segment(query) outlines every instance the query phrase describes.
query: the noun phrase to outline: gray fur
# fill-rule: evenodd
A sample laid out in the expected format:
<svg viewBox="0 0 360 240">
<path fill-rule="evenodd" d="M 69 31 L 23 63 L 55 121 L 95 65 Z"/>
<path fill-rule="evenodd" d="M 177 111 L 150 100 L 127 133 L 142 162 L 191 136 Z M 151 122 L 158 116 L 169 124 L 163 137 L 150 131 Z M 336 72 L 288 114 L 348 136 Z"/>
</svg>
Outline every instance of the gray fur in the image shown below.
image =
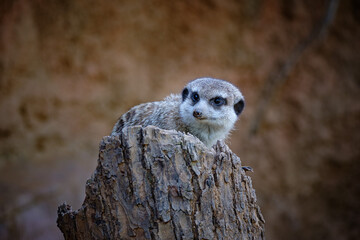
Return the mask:
<svg viewBox="0 0 360 240">
<path fill-rule="evenodd" d="M 150 125 L 156 126 L 163 129 L 172 130 L 172 129 L 191 134 L 198 137 L 208 148 L 215 144 L 217 140 L 222 140 L 226 138 L 233 127 L 238 117 L 233 106 L 241 101 L 242 104 L 244 99 L 240 91 L 232 84 L 223 80 L 208 78 L 200 78 L 189 82 L 184 89 L 188 89 L 188 93 L 183 100 L 181 94 L 172 94 L 162 101 L 146 103 L 136 106 L 120 117 L 113 129 L 111 134 L 116 135 L 125 127 L 137 125 L 141 125 L 144 127 Z M 214 105 L 214 98 L 219 97 L 226 99 L 226 104 L 220 106 Z M 197 102 L 191 99 L 193 93 L 198 93 L 199 99 Z M 194 112 L 201 114 L 201 116 L 195 116 Z"/>
</svg>

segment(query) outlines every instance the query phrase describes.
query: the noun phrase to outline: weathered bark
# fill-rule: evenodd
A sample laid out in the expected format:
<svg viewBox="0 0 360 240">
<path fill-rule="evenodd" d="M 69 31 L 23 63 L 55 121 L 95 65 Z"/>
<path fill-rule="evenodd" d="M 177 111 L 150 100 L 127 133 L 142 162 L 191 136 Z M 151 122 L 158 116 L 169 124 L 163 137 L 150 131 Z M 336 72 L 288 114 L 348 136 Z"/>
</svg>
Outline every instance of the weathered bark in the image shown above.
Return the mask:
<svg viewBox="0 0 360 240">
<path fill-rule="evenodd" d="M 240 159 L 224 144 L 219 142 L 214 149 L 210 150 L 194 137 L 174 131 L 168 131 L 153 127 L 131 127 L 123 131 L 122 135 L 104 137 L 100 145 L 99 157 L 97 169 L 86 185 L 86 197 L 82 206 L 78 211 L 72 211 L 69 205 L 64 204 L 59 207 L 57 222 L 66 239 L 221 239 L 264 239 L 264 220 L 257 204 L 255 192 L 252 187 L 251 178 L 247 176 L 242 168 Z"/>
</svg>

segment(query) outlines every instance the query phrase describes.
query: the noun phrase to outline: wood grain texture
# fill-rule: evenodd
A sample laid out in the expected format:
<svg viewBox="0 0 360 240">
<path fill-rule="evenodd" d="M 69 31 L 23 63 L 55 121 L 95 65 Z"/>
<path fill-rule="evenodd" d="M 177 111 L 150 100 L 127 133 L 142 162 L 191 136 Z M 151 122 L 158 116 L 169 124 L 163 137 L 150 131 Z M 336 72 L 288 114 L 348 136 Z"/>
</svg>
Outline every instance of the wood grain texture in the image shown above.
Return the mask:
<svg viewBox="0 0 360 240">
<path fill-rule="evenodd" d="M 198 239 L 264 239 L 264 219 L 257 204 L 255 191 L 252 187 L 251 177 L 247 176 L 242 168 L 240 159 L 223 142 L 218 142 L 214 149 L 208 149 L 195 137 L 174 131 L 164 130 L 150 126 L 145 128 L 135 127 L 125 128 L 119 136 L 104 137 L 100 144 L 98 165 L 92 177 L 86 183 L 86 197 L 82 206 L 78 211 L 72 211 L 70 206 L 65 204 L 59 206 L 57 223 L 64 235 L 65 239 Z"/>
</svg>

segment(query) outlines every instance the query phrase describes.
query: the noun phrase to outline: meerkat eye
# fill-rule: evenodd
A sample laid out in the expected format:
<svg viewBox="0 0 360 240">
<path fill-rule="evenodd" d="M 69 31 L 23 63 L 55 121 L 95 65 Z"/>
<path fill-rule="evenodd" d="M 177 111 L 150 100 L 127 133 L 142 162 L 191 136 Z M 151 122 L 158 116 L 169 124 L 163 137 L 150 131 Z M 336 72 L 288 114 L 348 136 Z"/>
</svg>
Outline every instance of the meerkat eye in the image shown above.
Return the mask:
<svg viewBox="0 0 360 240">
<path fill-rule="evenodd" d="M 198 93 L 197 92 L 193 92 L 191 96 L 191 98 L 193 101 L 194 102 L 198 102 L 200 99 L 200 97 Z"/>
<path fill-rule="evenodd" d="M 225 98 L 220 97 L 216 97 L 210 100 L 211 104 L 215 106 L 219 106 L 226 105 L 227 102 Z"/>
</svg>

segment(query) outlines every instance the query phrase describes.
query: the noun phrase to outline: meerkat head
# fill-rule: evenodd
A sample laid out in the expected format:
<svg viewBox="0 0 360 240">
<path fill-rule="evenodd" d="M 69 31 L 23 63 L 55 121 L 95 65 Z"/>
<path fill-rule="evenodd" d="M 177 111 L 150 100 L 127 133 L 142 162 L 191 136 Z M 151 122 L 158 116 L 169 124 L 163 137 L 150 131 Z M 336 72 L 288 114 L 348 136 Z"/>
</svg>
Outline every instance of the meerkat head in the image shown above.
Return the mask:
<svg viewBox="0 0 360 240">
<path fill-rule="evenodd" d="M 188 127 L 191 133 L 195 135 L 204 142 L 209 144 L 213 144 L 218 140 L 225 138 L 234 125 L 239 115 L 242 111 L 245 105 L 244 98 L 239 89 L 230 83 L 223 80 L 208 78 L 201 78 L 189 82 L 182 92 L 182 102 L 180 106 L 180 115 L 182 120 Z"/>
</svg>

